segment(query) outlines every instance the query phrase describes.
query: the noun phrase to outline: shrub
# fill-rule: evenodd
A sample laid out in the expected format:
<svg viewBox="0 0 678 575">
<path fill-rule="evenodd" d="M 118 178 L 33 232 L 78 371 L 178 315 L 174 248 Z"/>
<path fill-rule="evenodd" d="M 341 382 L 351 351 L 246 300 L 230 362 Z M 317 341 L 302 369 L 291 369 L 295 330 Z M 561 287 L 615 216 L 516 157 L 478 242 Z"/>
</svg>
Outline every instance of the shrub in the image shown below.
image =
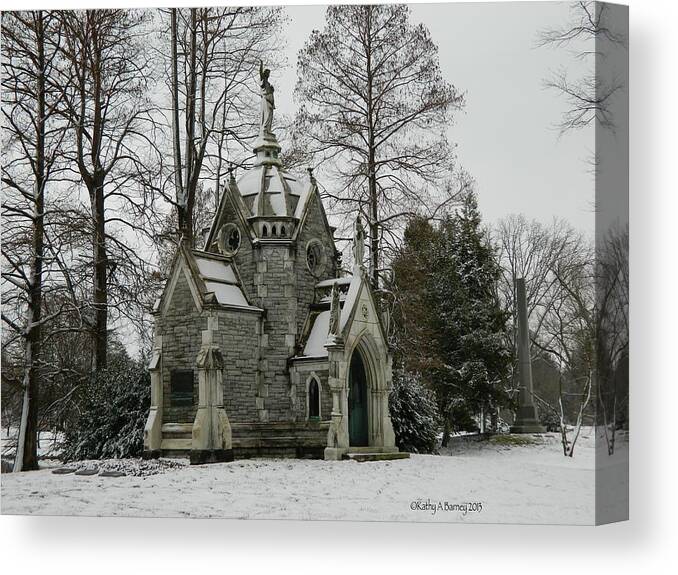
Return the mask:
<svg viewBox="0 0 678 575">
<path fill-rule="evenodd" d="M 546 427 L 547 432 L 555 432 L 560 431 L 560 419 L 557 413 L 551 410 L 544 407 L 541 407 L 538 412 L 539 421 L 542 425 Z"/>
<path fill-rule="evenodd" d="M 102 370 L 86 384 L 80 396 L 78 410 L 80 415 L 64 432 L 63 456 L 66 461 L 71 460 L 132 457 L 140 455 L 143 448 L 143 432 L 150 405 L 150 377 L 144 366 L 125 357 L 115 357 L 106 369 Z"/>
<path fill-rule="evenodd" d="M 435 453 L 440 418 L 432 392 L 424 387 L 415 375 L 397 371 L 394 375 L 393 387 L 389 397 L 389 409 L 398 447 L 404 451 L 418 453 Z"/>
</svg>

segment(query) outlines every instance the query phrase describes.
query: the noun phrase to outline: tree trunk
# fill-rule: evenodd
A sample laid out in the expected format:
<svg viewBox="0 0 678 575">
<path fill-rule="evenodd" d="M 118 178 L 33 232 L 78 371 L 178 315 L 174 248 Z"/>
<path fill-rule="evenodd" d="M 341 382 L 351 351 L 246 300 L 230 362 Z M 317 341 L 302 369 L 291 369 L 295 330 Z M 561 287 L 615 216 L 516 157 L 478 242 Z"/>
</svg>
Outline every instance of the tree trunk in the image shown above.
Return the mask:
<svg viewBox="0 0 678 575">
<path fill-rule="evenodd" d="M 376 181 L 375 160 L 374 149 L 372 146 L 370 150 L 369 168 L 370 172 L 369 179 L 370 209 L 370 222 L 369 226 L 370 232 L 370 272 L 372 284 L 375 290 L 379 288 L 379 251 L 380 247 L 379 236 L 378 211 L 377 185 Z"/>
<path fill-rule="evenodd" d="M 367 65 L 367 103 L 368 137 L 368 178 L 369 212 L 370 254 L 370 263 L 369 268 L 371 281 L 376 290 L 379 286 L 379 248 L 378 197 L 376 170 L 376 148 L 374 132 L 375 127 L 373 93 L 373 78 L 371 44 L 371 15 L 372 7 L 366 7 L 367 13 L 367 27 L 365 44 Z"/>
<path fill-rule="evenodd" d="M 28 322 L 26 331 L 25 370 L 23 383 L 24 391 L 22 412 L 13 471 L 17 472 L 38 469 L 37 443 L 38 427 L 39 372 L 37 368 L 40 357 L 42 296 L 42 268 L 44 253 L 44 198 L 45 176 L 45 76 L 44 15 L 41 10 L 36 17 L 36 36 L 38 51 L 37 57 L 39 70 L 37 76 L 37 119 L 34 198 L 33 233 L 33 250 L 30 274 Z"/>
<path fill-rule="evenodd" d="M 186 202 L 183 178 L 183 173 L 181 143 L 181 139 L 179 123 L 179 103 L 178 80 L 178 48 L 177 25 L 177 8 L 171 8 L 171 46 L 172 56 L 171 60 L 172 74 L 172 117 L 174 169 L 178 215 L 179 229 L 182 230 L 185 225 L 184 220 L 184 214 Z"/>
<path fill-rule="evenodd" d="M 441 444 L 443 448 L 448 446 L 451 433 L 451 426 L 449 421 L 446 417 L 444 424 L 444 427 L 442 440 Z"/>
<path fill-rule="evenodd" d="M 95 348 L 92 368 L 93 374 L 107 366 L 107 349 L 108 331 L 107 324 L 108 306 L 107 273 L 108 261 L 107 257 L 105 233 L 104 191 L 103 176 L 96 175 L 94 179 L 95 188 L 92 192 L 92 214 L 94 222 L 93 243 L 94 273 L 94 300 L 95 314 L 94 337 Z"/>
<path fill-rule="evenodd" d="M 196 117 L 197 69 L 197 8 L 191 8 L 191 41 L 188 70 L 189 76 L 189 81 L 186 106 L 186 132 L 187 136 L 186 149 L 185 205 L 180 223 L 180 230 L 189 245 L 193 246 L 193 209 L 195 193 L 195 186 L 197 179 L 194 174 L 195 167 L 195 139 Z"/>
</svg>

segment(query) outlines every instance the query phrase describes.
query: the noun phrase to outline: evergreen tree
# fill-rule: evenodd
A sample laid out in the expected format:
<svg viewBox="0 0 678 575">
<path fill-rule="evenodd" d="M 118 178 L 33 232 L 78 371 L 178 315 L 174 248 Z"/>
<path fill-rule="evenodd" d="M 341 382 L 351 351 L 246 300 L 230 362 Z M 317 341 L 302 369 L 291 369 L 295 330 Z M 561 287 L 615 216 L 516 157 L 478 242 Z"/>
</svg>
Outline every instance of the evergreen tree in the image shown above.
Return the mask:
<svg viewBox="0 0 678 575">
<path fill-rule="evenodd" d="M 509 314 L 501 307 L 497 287 L 501 272 L 496 255 L 482 226 L 475 195 L 469 192 L 458 210 L 446 217 L 438 227 L 422 218 L 413 218 L 406 228 L 403 245 L 392 265 L 394 275 L 391 290 L 394 294 L 395 350 L 394 357 L 396 370 L 420 378 L 423 385 L 434 391 L 444 427 L 443 444 L 447 444 L 451 430 L 477 430 L 474 417 L 480 413 L 490 414 L 509 401 L 503 386 L 512 360 L 506 345 L 506 325 Z"/>
<path fill-rule="evenodd" d="M 428 381 L 430 370 L 441 367 L 441 362 L 434 322 L 435 306 L 431 296 L 432 268 L 434 264 L 432 246 L 437 242 L 438 232 L 424 217 L 414 217 L 409 222 L 404 232 L 403 243 L 391 264 L 392 280 L 388 288 L 394 295 L 393 318 L 395 326 L 392 342 L 394 349 L 394 363 L 396 367 L 410 373 L 422 374 L 424 381 Z"/>
<path fill-rule="evenodd" d="M 122 344 L 114 338 L 110 342 L 108 351 L 109 361 L 106 369 L 99 370 L 94 378 L 86 378 L 74 399 L 79 416 L 71 421 L 65 426 L 62 456 L 66 461 L 90 459 L 135 457 L 141 455 L 143 448 L 143 434 L 150 407 L 150 377 L 145 365 L 129 357 Z"/>
<path fill-rule="evenodd" d="M 422 385 L 419 375 L 396 370 L 394 374 L 393 385 L 389 398 L 389 405 L 390 415 L 398 447 L 404 451 L 418 453 L 434 453 L 436 449 L 436 443 L 439 426 L 439 414 L 435 398 L 431 390 Z"/>
<path fill-rule="evenodd" d="M 466 195 L 461 207 L 442 222 L 432 248 L 434 265 L 431 266 L 431 298 L 435 309 L 434 328 L 443 362 L 434 377 L 433 383 L 444 422 L 443 446 L 447 443 L 451 430 L 458 427 L 473 414 L 489 413 L 508 401 L 503 385 L 510 365 L 511 355 L 506 346 L 505 332 L 508 315 L 499 302 L 497 287 L 501 272 L 496 255 L 483 228 L 475 195 L 471 192 Z"/>
</svg>

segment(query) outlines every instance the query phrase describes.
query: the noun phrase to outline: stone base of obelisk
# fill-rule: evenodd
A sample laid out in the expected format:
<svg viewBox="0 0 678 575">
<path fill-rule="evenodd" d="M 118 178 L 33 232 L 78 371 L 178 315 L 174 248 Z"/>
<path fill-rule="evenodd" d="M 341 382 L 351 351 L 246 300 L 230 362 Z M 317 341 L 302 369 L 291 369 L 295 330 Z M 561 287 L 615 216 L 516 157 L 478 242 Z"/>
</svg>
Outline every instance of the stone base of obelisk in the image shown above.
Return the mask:
<svg viewBox="0 0 678 575">
<path fill-rule="evenodd" d="M 539 423 L 536 407 L 533 405 L 522 405 L 518 410 L 514 423 L 510 428 L 510 433 L 520 434 L 521 433 L 546 433 L 546 428 Z"/>
</svg>

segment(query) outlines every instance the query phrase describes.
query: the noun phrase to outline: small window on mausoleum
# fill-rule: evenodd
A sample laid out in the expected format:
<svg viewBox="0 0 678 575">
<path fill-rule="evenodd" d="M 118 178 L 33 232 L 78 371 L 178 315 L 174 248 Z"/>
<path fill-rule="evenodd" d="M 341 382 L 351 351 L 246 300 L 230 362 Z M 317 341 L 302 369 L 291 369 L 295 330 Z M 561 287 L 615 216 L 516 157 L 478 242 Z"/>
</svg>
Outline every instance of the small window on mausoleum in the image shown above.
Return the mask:
<svg viewBox="0 0 678 575">
<path fill-rule="evenodd" d="M 325 268 L 325 252 L 322 243 L 318 240 L 312 240 L 308 243 L 306 251 L 307 265 L 309 270 L 315 277 L 319 277 L 323 272 Z"/>
<path fill-rule="evenodd" d="M 191 406 L 193 403 L 193 389 L 194 377 L 193 370 L 187 369 L 176 369 L 171 372 L 170 390 L 171 392 L 171 406 Z"/>
<path fill-rule="evenodd" d="M 222 226 L 219 238 L 219 247 L 221 252 L 225 255 L 231 256 L 236 254 L 241 244 L 241 234 L 238 226 L 232 223 Z"/>
</svg>

